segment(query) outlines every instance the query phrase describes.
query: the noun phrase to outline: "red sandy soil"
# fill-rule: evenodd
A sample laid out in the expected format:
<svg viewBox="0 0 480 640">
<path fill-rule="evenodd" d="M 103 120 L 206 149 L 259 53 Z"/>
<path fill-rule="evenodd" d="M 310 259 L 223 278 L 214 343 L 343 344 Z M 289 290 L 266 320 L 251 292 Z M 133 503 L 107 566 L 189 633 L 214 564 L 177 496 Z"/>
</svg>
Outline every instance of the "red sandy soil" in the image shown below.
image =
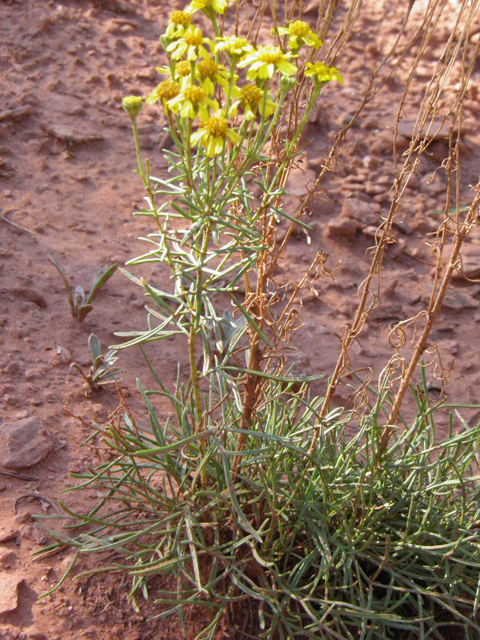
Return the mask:
<svg viewBox="0 0 480 640">
<path fill-rule="evenodd" d="M 11 473 L 0 466 L 0 599 L 15 599 L 0 615 L 0 640 L 66 640 L 109 637 L 127 640 L 181 638 L 181 629 L 176 618 L 147 622 L 147 618 L 162 610 L 152 600 L 135 613 L 126 599 L 126 581 L 120 576 L 66 581 L 54 595 L 39 599 L 63 575 L 73 556 L 70 549 L 36 562 L 30 555 L 48 540 L 32 523 L 32 513 L 54 512 L 50 505 L 26 494 L 39 493 L 55 503 L 63 489 L 74 484 L 68 473 L 81 471 L 92 458 L 92 451 L 80 446 L 90 433 L 89 423 L 106 421 L 119 402 L 115 393 L 106 391 L 86 399 L 81 377 L 68 366 L 74 361 L 88 365 L 87 337 L 94 331 L 105 346 L 119 342 L 113 332 L 146 327 L 143 294 L 118 271 L 102 290 L 82 325 L 71 317 L 63 284 L 47 256 L 56 258 L 72 281 L 88 289 L 101 264 L 127 261 L 145 250 L 137 238 L 150 232 L 147 222 L 130 214 L 142 204 L 142 185 L 134 173 L 135 159 L 129 121 L 121 108 L 122 95 L 149 93 L 159 80 L 154 68 L 162 62 L 159 36 L 164 30 L 169 12 L 184 5 L 151 0 L 92 2 L 85 0 L 0 0 L 0 66 L 3 86 L 0 110 L 0 211 L 24 230 L 0 219 L 0 437 L 3 424 L 32 416 L 41 417 L 54 443 L 54 450 L 36 466 Z M 281 283 L 298 281 L 318 249 L 328 252 L 330 268 L 340 263 L 334 280 L 317 279 L 314 290 L 302 290 L 303 327 L 295 336 L 297 370 L 301 373 L 329 375 L 338 356 L 342 323 L 351 321 L 357 304 L 357 290 L 368 270 L 367 248 L 372 245 L 372 216 L 388 212 L 394 168 L 392 153 L 393 127 L 397 105 L 412 58 L 408 57 L 348 133 L 336 168 L 324 183 L 329 198 L 318 197 L 310 210 L 311 244 L 302 232 L 293 238 L 278 273 Z M 407 188 L 394 244 L 386 257 L 382 304 L 373 314 L 351 354 L 353 367 L 372 366 L 378 375 L 393 352 L 386 339 L 390 323 L 418 314 L 429 300 L 434 261 L 426 244 L 439 219 L 429 214 L 443 207 L 446 181 L 443 169 L 428 181 L 447 153 L 446 143 L 438 139 Z M 324 89 L 316 121 L 309 125 L 307 163 L 292 177 L 290 203 L 295 205 L 315 179 L 336 130 L 352 116 L 368 83 L 369 71 L 393 43 L 408 4 L 366 0 L 355 34 L 338 64 L 345 78 L 344 85 Z M 480 285 L 456 278 L 448 294 L 447 304 L 431 338 L 439 345 L 446 367 L 455 361 L 446 392 L 453 401 L 479 403 L 480 375 L 478 369 Z M 477 183 L 480 142 L 477 65 L 466 97 L 460 185 L 462 205 L 472 197 L 470 185 Z M 458 3 L 451 0 L 406 101 L 398 154 L 406 149 L 422 93 L 452 28 L 451 17 Z M 159 175 L 166 167 L 160 151 L 166 140 L 156 107 L 143 110 L 139 120 L 142 145 Z M 125 394 L 133 412 L 144 413 L 134 385 L 136 376 L 147 386 L 154 383 L 138 351 L 131 349 L 120 353 Z M 167 383 L 175 376 L 175 362 L 184 361 L 184 349 L 173 340 L 149 349 L 158 371 Z M 348 221 L 343 227 L 344 236 L 334 235 L 341 211 L 343 216 L 359 210 L 365 218 L 357 231 Z M 216 637 L 243 638 L 242 620 L 230 619 Z M 202 629 L 204 615 L 187 614 L 188 634 L 192 637 Z M 411 35 L 426 4 L 417 0 L 406 30 Z M 469 243 L 470 262 L 478 261 L 480 238 L 476 228 Z M 62 499 L 78 510 L 90 497 L 71 492 Z M 158 265 L 143 274 L 159 284 L 167 273 Z M 456 78 L 440 102 L 440 111 L 447 109 Z M 346 403 L 351 391 L 345 384 L 335 400 Z M 81 568 L 95 566 L 95 557 L 81 561 Z M 320 393 L 325 389 L 326 377 L 315 386 Z M 439 417 L 440 427 L 445 430 L 447 415 Z"/>
</svg>

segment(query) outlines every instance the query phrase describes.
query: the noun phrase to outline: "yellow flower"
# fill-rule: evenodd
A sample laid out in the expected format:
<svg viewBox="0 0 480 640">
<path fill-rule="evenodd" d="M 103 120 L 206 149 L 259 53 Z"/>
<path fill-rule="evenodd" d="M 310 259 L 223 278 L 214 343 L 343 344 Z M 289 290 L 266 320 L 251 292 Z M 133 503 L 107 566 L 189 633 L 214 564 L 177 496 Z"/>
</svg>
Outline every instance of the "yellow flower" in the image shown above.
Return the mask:
<svg viewBox="0 0 480 640">
<path fill-rule="evenodd" d="M 343 82 L 340 71 L 334 67 L 329 67 L 322 62 L 315 63 L 306 63 L 307 68 L 304 73 L 306 77 L 311 77 L 314 82 L 323 86 L 331 80 L 335 80 L 341 83 Z"/>
<path fill-rule="evenodd" d="M 297 72 L 297 68 L 289 60 L 293 53 L 284 53 L 279 47 L 269 46 L 263 46 L 248 55 L 237 65 L 241 68 L 250 65 L 249 71 L 247 73 L 247 79 L 254 81 L 258 78 L 264 80 L 272 77 L 277 70 L 283 75 L 290 76 Z"/>
<path fill-rule="evenodd" d="M 168 26 L 164 35 L 171 40 L 176 39 L 183 36 L 185 32 L 190 26 L 190 22 L 191 18 L 190 14 L 185 11 L 175 11 L 170 15 Z"/>
<path fill-rule="evenodd" d="M 212 9 L 219 14 L 223 14 L 228 5 L 228 0 L 192 0 L 186 11 L 193 13 L 199 10 L 203 11 L 207 13 Z M 229 0 L 234 1 L 236 0 Z"/>
<path fill-rule="evenodd" d="M 186 86 L 192 83 L 191 80 L 191 63 L 188 61 L 180 61 L 175 64 L 174 70 L 174 74 L 173 79 L 180 84 L 182 89 Z M 161 74 L 168 75 L 172 79 L 171 73 L 171 69 L 168 67 L 157 67 L 156 70 Z"/>
<path fill-rule="evenodd" d="M 264 92 L 260 87 L 252 84 L 248 84 L 239 89 L 235 86 L 232 91 L 232 95 L 236 100 L 232 105 L 231 111 L 232 115 L 236 115 L 236 109 L 238 105 L 242 106 L 246 120 L 253 120 L 256 116 L 263 100 Z M 267 97 L 265 108 L 265 117 L 268 117 L 273 114 L 276 104 L 274 103 Z"/>
<path fill-rule="evenodd" d="M 179 78 L 183 78 L 188 77 L 191 73 L 191 65 L 189 61 L 179 61 L 175 66 L 175 75 L 179 77 Z"/>
<path fill-rule="evenodd" d="M 179 111 L 182 118 L 187 118 L 194 119 L 198 113 L 201 118 L 208 118 L 209 114 L 207 106 L 210 106 L 214 104 L 211 100 L 207 98 L 206 94 L 203 88 L 198 86 L 188 86 L 184 88 L 182 92 L 169 101 L 168 106 L 170 109 L 176 113 Z"/>
<path fill-rule="evenodd" d="M 224 116 L 223 112 L 218 111 L 215 116 L 206 119 L 202 118 L 203 123 L 199 129 L 191 135 L 191 141 L 192 147 L 200 143 L 205 147 L 207 157 L 213 157 L 223 153 L 224 145 L 227 138 L 231 141 L 233 145 L 237 144 L 241 142 L 241 138 L 234 130 L 229 128 L 227 119 Z"/>
<path fill-rule="evenodd" d="M 203 45 L 208 43 L 212 51 L 214 46 L 209 38 L 204 38 L 200 29 L 191 25 L 185 32 L 182 37 L 168 45 L 167 52 L 171 54 L 173 60 L 178 60 L 181 58 L 185 57 L 190 61 L 196 61 L 200 56 L 205 58 L 209 57 L 209 54 Z"/>
<path fill-rule="evenodd" d="M 215 47 L 215 54 L 223 50 L 229 58 L 235 60 L 235 62 L 239 60 L 247 54 L 253 51 L 253 46 L 249 43 L 247 39 L 234 36 L 230 36 L 226 37 L 218 37 L 216 46 Z"/>
<path fill-rule="evenodd" d="M 124 109 L 131 118 L 135 119 L 142 108 L 143 104 L 142 98 L 138 96 L 127 96 L 122 99 L 122 105 Z"/>
<path fill-rule="evenodd" d="M 153 92 L 148 96 L 146 100 L 147 104 L 152 104 L 161 101 L 162 105 L 165 110 L 169 110 L 168 101 L 174 98 L 179 95 L 180 91 L 180 86 L 175 82 L 171 80 L 166 80 L 159 84 Z"/>
<path fill-rule="evenodd" d="M 197 79 L 207 95 L 213 95 L 215 88 L 215 82 L 226 88 L 228 85 L 229 74 L 223 65 L 218 65 L 212 58 L 205 58 L 199 62 L 196 66 Z M 234 75 L 234 79 L 238 78 Z"/>
<path fill-rule="evenodd" d="M 282 27 L 278 28 L 278 33 L 281 35 L 289 35 L 289 46 L 292 51 L 297 51 L 304 44 L 311 46 L 317 49 L 322 46 L 322 42 L 305 21 L 297 20 L 290 23 L 287 29 Z"/>
</svg>

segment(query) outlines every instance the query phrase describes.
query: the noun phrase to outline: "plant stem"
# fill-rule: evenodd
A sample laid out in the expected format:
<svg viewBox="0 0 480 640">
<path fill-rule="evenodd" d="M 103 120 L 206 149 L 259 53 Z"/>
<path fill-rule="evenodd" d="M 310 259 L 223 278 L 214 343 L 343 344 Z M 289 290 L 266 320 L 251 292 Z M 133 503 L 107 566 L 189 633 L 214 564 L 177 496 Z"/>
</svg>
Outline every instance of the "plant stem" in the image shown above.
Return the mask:
<svg viewBox="0 0 480 640">
<path fill-rule="evenodd" d="M 139 169 L 139 172 L 141 176 L 145 186 L 147 189 L 148 182 L 144 171 L 140 148 L 138 133 L 137 123 L 136 118 L 132 118 L 132 124 L 133 128 L 135 145 L 137 161 Z"/>
</svg>

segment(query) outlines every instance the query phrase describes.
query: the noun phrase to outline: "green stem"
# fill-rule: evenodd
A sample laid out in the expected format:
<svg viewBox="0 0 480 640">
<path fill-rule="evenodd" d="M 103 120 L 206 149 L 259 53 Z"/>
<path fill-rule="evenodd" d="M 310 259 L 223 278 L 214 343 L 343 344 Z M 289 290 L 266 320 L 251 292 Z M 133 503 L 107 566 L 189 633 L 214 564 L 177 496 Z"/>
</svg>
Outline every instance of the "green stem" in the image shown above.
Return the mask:
<svg viewBox="0 0 480 640">
<path fill-rule="evenodd" d="M 134 135 L 135 144 L 137 160 L 140 175 L 141 175 L 145 187 L 148 188 L 148 182 L 145 175 L 141 154 L 139 141 L 137 123 L 136 118 L 132 118 L 132 123 Z"/>
<path fill-rule="evenodd" d="M 277 171 L 273 177 L 269 188 L 269 192 L 273 189 L 278 179 L 282 174 L 287 164 L 291 159 L 290 155 L 304 128 L 312 108 L 321 90 L 321 87 L 315 87 L 311 97 L 304 115 L 291 141 L 286 143 L 285 148 L 285 157 Z M 261 207 L 265 206 L 269 197 L 269 196 L 266 192 Z"/>
<path fill-rule="evenodd" d="M 228 119 L 229 109 L 230 108 L 231 96 L 232 87 L 234 82 L 235 70 L 235 65 L 232 61 L 231 65 L 229 81 L 227 92 L 226 104 L 225 113 L 225 118 Z"/>
<path fill-rule="evenodd" d="M 192 384 L 194 392 L 194 397 L 195 409 L 197 416 L 197 423 L 200 424 L 203 413 L 199 386 L 197 365 L 196 364 L 196 351 L 195 347 L 196 331 L 196 324 L 192 318 L 188 343 L 189 347 L 189 360 L 192 379 Z"/>
</svg>

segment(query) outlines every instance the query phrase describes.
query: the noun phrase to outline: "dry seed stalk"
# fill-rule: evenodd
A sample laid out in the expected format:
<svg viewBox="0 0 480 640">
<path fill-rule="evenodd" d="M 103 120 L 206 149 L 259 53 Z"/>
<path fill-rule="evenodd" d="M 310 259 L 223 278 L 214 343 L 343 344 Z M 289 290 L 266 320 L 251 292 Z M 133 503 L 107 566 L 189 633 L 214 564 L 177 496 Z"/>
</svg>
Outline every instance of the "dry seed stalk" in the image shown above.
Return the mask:
<svg viewBox="0 0 480 640">
<path fill-rule="evenodd" d="M 351 346 L 362 330 L 369 313 L 379 302 L 379 295 L 373 294 L 372 287 L 375 277 L 379 290 L 385 252 L 389 244 L 394 241 L 392 234 L 392 226 L 407 185 L 411 177 L 418 167 L 422 156 L 431 144 L 433 138 L 430 134 L 438 109 L 438 98 L 451 74 L 454 63 L 458 56 L 462 43 L 468 42 L 470 25 L 478 11 L 478 1 L 471 9 L 461 32 L 454 43 L 454 31 L 446 46 L 444 55 L 438 64 L 425 97 L 420 107 L 415 131 L 401 170 L 394 182 L 394 193 L 389 213 L 380 226 L 368 276 L 362 284 L 361 298 L 351 327 L 346 327 L 342 340 L 341 351 L 320 414 L 322 421 L 325 416 L 340 379 L 347 373 L 349 364 L 348 351 Z M 445 3 L 438 0 L 431 5 L 418 34 L 422 33 L 422 39 L 400 103 L 395 125 L 394 148 L 394 159 L 397 164 L 396 142 L 398 131 L 398 124 L 402 118 L 404 105 L 417 68 L 423 57 L 434 32 Z M 414 370 L 423 352 L 432 325 L 428 321 L 425 329 L 428 329 L 419 347 L 415 365 L 407 368 L 409 379 L 406 384 L 402 376 L 401 394 L 390 417 L 396 419 Z M 468 73 L 464 78 L 455 103 L 451 111 L 456 107 L 455 119 L 460 117 L 463 99 L 474 62 L 478 54 L 478 44 L 474 52 Z M 309 453 L 314 451 L 321 427 L 321 422 L 315 429 Z M 455 154 L 451 148 L 447 163 L 451 169 L 454 165 L 454 156 L 458 154 L 458 140 Z M 324 171 L 335 158 L 336 152 L 333 148 L 327 159 Z M 457 18 L 457 26 L 468 3 L 464 2 Z M 458 247 L 458 253 L 468 233 L 467 231 Z M 386 435 L 382 442 L 382 449 L 389 440 Z M 451 130 L 451 140 L 455 127 L 455 120 Z M 437 315 L 440 307 L 435 307 Z M 445 284 L 445 292 L 448 285 L 448 280 Z M 322 179 L 320 173 L 317 183 Z M 411 38 L 409 46 L 414 42 Z"/>
</svg>

